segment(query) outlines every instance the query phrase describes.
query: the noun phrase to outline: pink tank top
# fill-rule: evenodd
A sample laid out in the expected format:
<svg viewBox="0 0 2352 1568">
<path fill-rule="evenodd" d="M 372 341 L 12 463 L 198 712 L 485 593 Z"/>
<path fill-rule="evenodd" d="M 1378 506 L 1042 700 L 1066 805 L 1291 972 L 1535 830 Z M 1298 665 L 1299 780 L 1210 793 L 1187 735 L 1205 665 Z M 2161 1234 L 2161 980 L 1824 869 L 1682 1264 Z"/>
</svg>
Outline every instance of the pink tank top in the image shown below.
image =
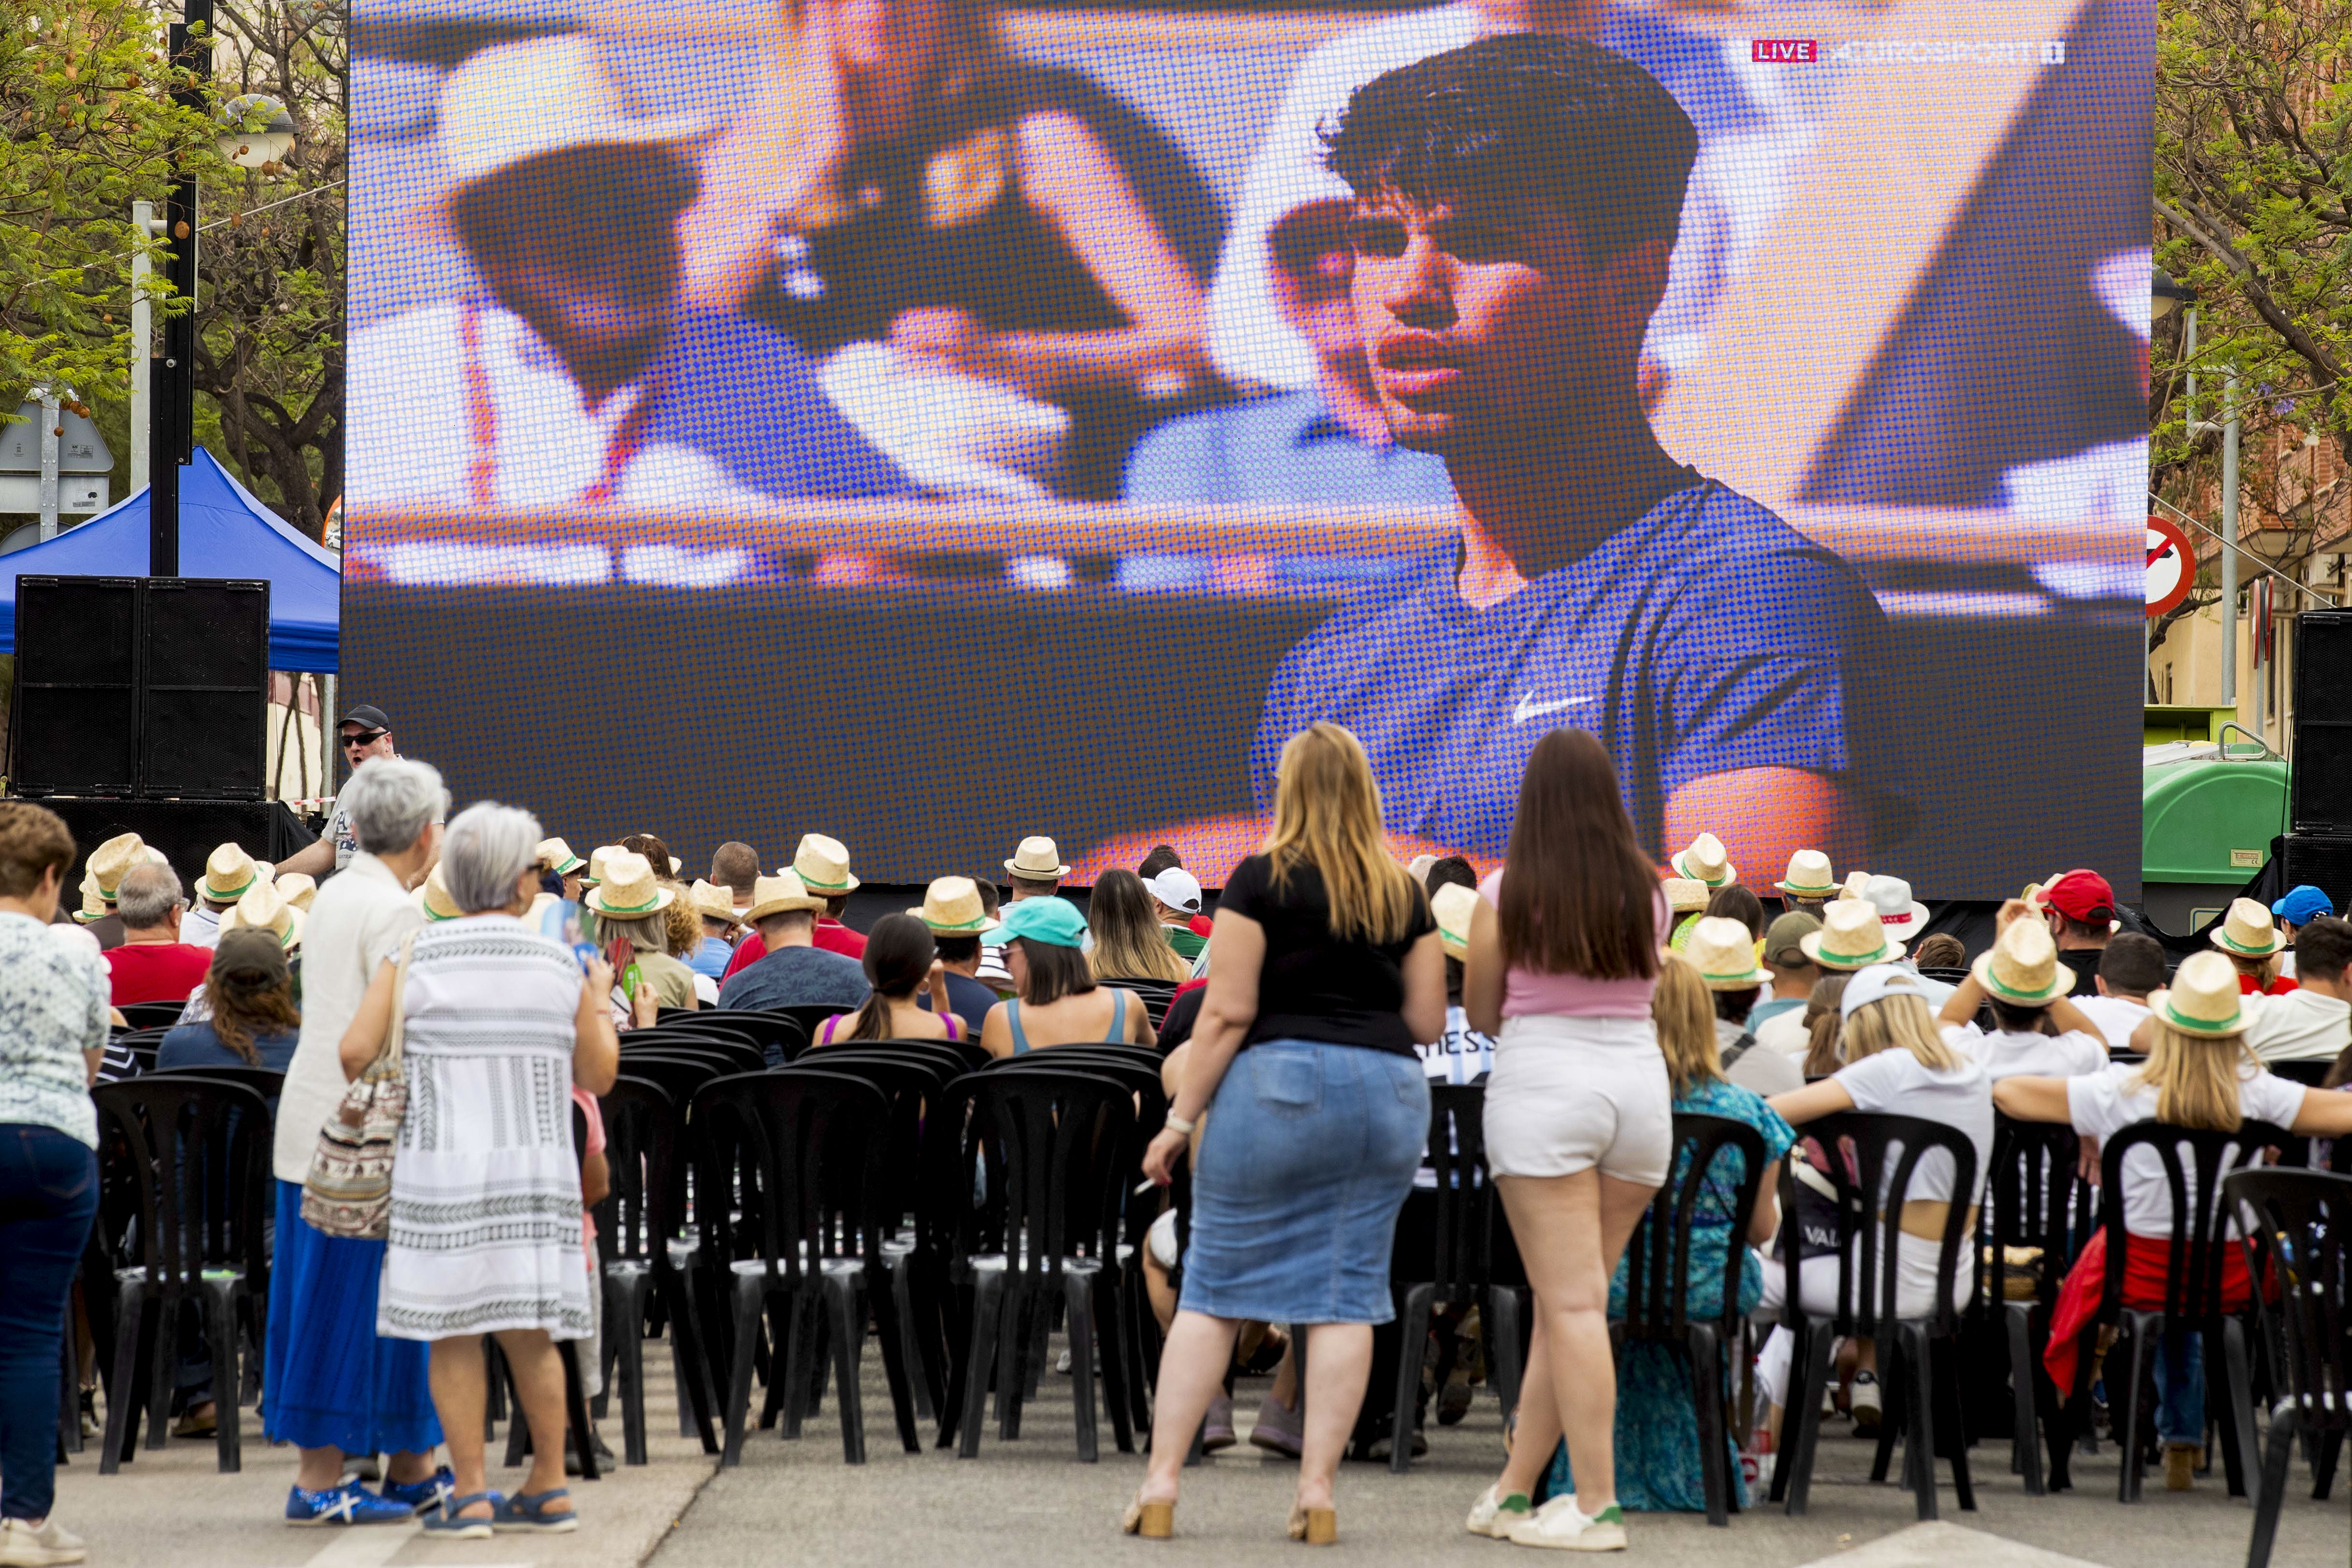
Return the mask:
<svg viewBox="0 0 2352 1568">
<path fill-rule="evenodd" d="M 1655 982 L 1654 978 L 1599 979 L 1573 972 L 1544 973 L 1514 967 L 1507 972 L 1502 1012 L 1505 1019 L 1541 1015 L 1593 1018 L 1649 1018 Z M 1662 887 L 1654 896 L 1659 942 L 1663 946 L 1672 930 L 1672 915 Z M 1502 870 L 1498 868 L 1483 882 L 1479 890 L 1490 905 L 1497 905 Z"/>
</svg>

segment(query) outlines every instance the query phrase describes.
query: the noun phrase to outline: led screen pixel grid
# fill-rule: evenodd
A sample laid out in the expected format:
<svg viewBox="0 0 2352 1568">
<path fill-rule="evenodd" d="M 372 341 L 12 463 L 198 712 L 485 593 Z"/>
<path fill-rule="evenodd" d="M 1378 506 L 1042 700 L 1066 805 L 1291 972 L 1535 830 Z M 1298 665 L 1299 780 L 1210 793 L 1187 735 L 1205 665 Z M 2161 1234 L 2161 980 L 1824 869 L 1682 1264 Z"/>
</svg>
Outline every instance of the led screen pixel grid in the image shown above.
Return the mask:
<svg viewBox="0 0 2352 1568">
<path fill-rule="evenodd" d="M 1757 807 L 1706 809 L 1707 783 L 1754 767 L 1794 768 L 1848 787 L 1866 845 L 1840 854 L 1939 896 L 1995 897 L 2071 862 L 2134 882 L 2152 6 L 2021 3 L 1999 5 L 1601 7 L 1598 37 L 1672 91 L 1699 134 L 1671 266 L 1639 360 L 1645 407 L 1665 451 L 1713 479 L 1496 606 L 1462 614 L 1443 460 L 1381 442 L 1330 384 L 1315 223 L 1334 191 L 1299 132 L 1365 76 L 1476 37 L 1476 12 L 1016 11 L 984 17 L 998 52 L 955 91 L 922 82 L 899 144 L 878 141 L 782 225 L 772 206 L 806 131 L 805 17 L 756 5 L 358 7 L 346 575 L 355 695 L 393 710 L 404 750 L 439 762 L 461 797 L 524 800 L 576 842 L 655 827 L 692 860 L 737 837 L 777 861 L 803 830 L 845 838 L 869 881 L 988 870 L 1026 832 L 1054 833 L 1086 875 L 1171 838 L 1213 885 L 1261 830 L 1271 748 L 1293 723 L 1338 716 L 1371 745 L 1398 842 L 1499 855 L 1520 758 L 1549 723 L 1583 723 L 1610 740 L 1634 816 L 1663 859 L 1696 824 L 1778 852 Z M 951 303 L 996 338 L 1113 340 L 1187 298 L 1205 347 L 1195 371 L 1055 382 L 987 358 Z M 940 12 L 936 0 L 898 0 L 863 17 L 888 66 Z"/>
</svg>

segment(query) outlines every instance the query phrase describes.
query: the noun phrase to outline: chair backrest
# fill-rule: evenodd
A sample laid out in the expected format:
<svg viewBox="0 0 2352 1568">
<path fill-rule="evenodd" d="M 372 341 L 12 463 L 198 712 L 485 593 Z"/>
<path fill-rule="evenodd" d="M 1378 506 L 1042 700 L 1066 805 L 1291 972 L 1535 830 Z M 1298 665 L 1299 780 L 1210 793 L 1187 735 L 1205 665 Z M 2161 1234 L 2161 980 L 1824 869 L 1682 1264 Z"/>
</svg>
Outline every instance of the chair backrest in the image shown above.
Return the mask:
<svg viewBox="0 0 2352 1568">
<path fill-rule="evenodd" d="M 217 1082 L 238 1083 L 254 1090 L 273 1106 L 282 1091 L 283 1072 L 257 1066 L 223 1064 L 213 1066 L 179 1068 L 163 1071 L 161 1075 L 166 1077 L 200 1076 Z"/>
<path fill-rule="evenodd" d="M 1625 1256 L 1627 1271 L 1625 1335 L 1635 1340 L 1679 1338 L 1691 1322 L 1690 1298 L 1700 1283 L 1692 1274 L 1691 1246 L 1702 1200 L 1710 1200 L 1706 1223 L 1712 1226 L 1720 1212 L 1730 1215 L 1730 1240 L 1724 1252 L 1716 1311 L 1703 1315 L 1728 1326 L 1739 1315 L 1738 1300 L 1748 1227 L 1768 1166 L 1768 1152 L 1761 1134 L 1747 1123 L 1709 1113 L 1675 1113 L 1673 1118 L 1674 1152 L 1668 1182 L 1661 1187 L 1630 1239 Z"/>
<path fill-rule="evenodd" d="M 970 1103 L 969 1133 L 985 1168 L 989 1202 L 964 1207 L 956 1246 L 964 1252 L 1005 1249 L 1016 1271 L 1057 1276 L 1066 1257 L 1092 1257 L 1109 1264 L 1119 1238 L 1119 1218 L 1141 1158 L 1133 1083 L 1092 1072 L 1040 1068 L 1013 1071 L 983 1071 L 957 1081 L 943 1108 L 952 1114 L 959 1094 Z M 963 1160 L 960 1176 L 968 1191 L 974 1166 Z M 925 1198 L 933 1202 L 932 1176 L 927 1174 Z"/>
<path fill-rule="evenodd" d="M 2265 1258 L 2279 1274 L 2275 1301 L 2269 1304 L 2280 1325 L 2277 1393 L 2293 1401 L 2305 1430 L 2352 1430 L 2352 1386 L 2347 1386 L 2347 1352 L 2352 1352 L 2352 1176 L 2298 1169 L 2247 1169 L 2223 1178 L 2226 1205 L 2239 1219 L 2251 1276 L 2260 1278 Z"/>
<path fill-rule="evenodd" d="M 1435 1176 L 1431 1282 L 1440 1301 L 1460 1302 L 1490 1281 L 1493 1238 L 1500 1225 L 1498 1202 L 1486 1166 L 1483 1135 L 1484 1083 L 1453 1084 L 1432 1082 L 1428 1086 L 1432 1108 L 1424 1155 Z"/>
<path fill-rule="evenodd" d="M 619 1073 L 654 1083 L 665 1090 L 677 1105 L 691 1105 L 701 1087 L 713 1080 L 731 1076 L 724 1067 L 710 1058 L 686 1054 L 674 1054 L 651 1050 L 623 1052 L 619 1061 Z"/>
<path fill-rule="evenodd" d="M 1138 1097 L 1138 1132 L 1146 1145 L 1163 1126 L 1170 1104 L 1158 1065 L 1146 1065 L 1129 1057 L 1107 1053 L 1097 1054 L 1079 1047 L 1053 1047 L 1051 1059 L 1042 1060 L 1037 1052 L 993 1061 L 983 1072 L 1077 1071 L 1123 1084 Z"/>
<path fill-rule="evenodd" d="M 766 1009 L 769 1014 L 787 1019 L 798 1026 L 804 1041 L 814 1041 L 818 1028 L 827 1018 L 855 1010 L 855 1007 L 834 1004 L 792 1004 Z"/>
<path fill-rule="evenodd" d="M 1969 1196 L 1977 1192 L 1977 1157 L 1973 1143 L 1958 1128 L 1920 1118 L 1874 1113 L 1844 1112 L 1816 1119 L 1801 1130 L 1830 1156 L 1813 1168 L 1833 1187 L 1837 1231 L 1838 1285 L 1834 1331 L 1842 1335 L 1874 1333 L 1882 1321 L 1890 1325 L 1901 1320 L 1898 1283 L 1902 1208 L 1922 1160 L 1933 1151 L 1948 1152 L 1953 1166 L 1952 1193 L 1938 1251 L 1937 1295 L 1928 1319 L 1939 1332 L 1948 1332 L 1957 1318 L 1949 1301 L 1962 1265 L 1962 1244 L 1970 1231 Z M 1804 1314 L 1797 1282 L 1807 1249 L 1793 1173 L 1783 1167 L 1780 1257 L 1792 1285 L 1786 1293 L 1785 1322 L 1795 1327 Z"/>
<path fill-rule="evenodd" d="M 1130 990 L 1144 1006 L 1148 1016 L 1156 1030 L 1161 1022 L 1173 998 L 1177 987 L 1175 983 L 1132 977 L 1118 977 L 1106 983 Z"/>
<path fill-rule="evenodd" d="M 2322 1087 L 2335 1062 L 2334 1059 L 2268 1061 L 2263 1063 L 2265 1070 L 2277 1077 L 2311 1088 Z"/>
<path fill-rule="evenodd" d="M 956 1064 L 956 1075 L 983 1067 L 993 1059 L 975 1039 L 968 1037 L 961 1040 L 898 1039 L 839 1042 L 839 1046 L 851 1046 L 857 1049 L 911 1052 Z"/>
<path fill-rule="evenodd" d="M 691 1119 L 702 1194 L 733 1193 L 741 1210 L 724 1256 L 762 1260 L 771 1278 L 798 1281 L 827 1259 L 847 1255 L 878 1260 L 883 1236 L 888 1103 L 884 1092 L 860 1077 L 810 1068 L 789 1068 L 714 1081 L 696 1098 Z M 706 1197 L 700 1215 L 709 1237 L 717 1202 Z"/>
<path fill-rule="evenodd" d="M 770 1064 L 761 1050 L 740 1040 L 678 1030 L 662 1030 L 654 1031 L 635 1031 L 622 1037 L 622 1060 L 645 1052 L 707 1059 L 729 1073 L 762 1071 Z"/>
<path fill-rule="evenodd" d="M 264 1223 L 272 1164 L 271 1120 L 262 1095 L 247 1085 L 184 1073 L 147 1075 L 92 1091 L 101 1129 L 101 1148 L 115 1155 L 101 1165 L 101 1182 L 129 1187 L 134 1196 L 143 1263 L 155 1285 L 192 1287 L 204 1267 L 235 1267 L 259 1280 L 266 1267 Z"/>
<path fill-rule="evenodd" d="M 657 1083 L 629 1076 L 625 1061 L 623 1074 L 598 1102 L 604 1124 L 610 1189 L 606 1199 L 594 1207 L 600 1257 L 606 1261 L 632 1260 L 666 1270 L 669 1265 L 666 1243 L 683 1225 L 686 1172 L 680 1146 L 683 1131 L 681 1103 Z"/>
<path fill-rule="evenodd" d="M 1971 971 L 1964 967 L 1949 967 L 1938 966 L 1921 967 L 1917 971 L 1923 977 L 1955 986 L 1960 985 L 1971 977 Z"/>
<path fill-rule="evenodd" d="M 958 1068 L 913 1052 L 879 1051 L 852 1047 L 823 1048 L 803 1058 L 794 1069 L 848 1075 L 868 1082 L 884 1093 L 888 1103 L 884 1134 L 890 1145 L 884 1166 L 886 1184 L 885 1214 L 893 1223 L 914 1211 L 918 1201 L 922 1128 L 927 1111 L 961 1073 Z"/>
<path fill-rule="evenodd" d="M 2170 1196 L 2173 1227 L 2166 1269 L 2164 1313 L 2174 1320 L 2195 1321 L 2219 1316 L 2222 1309 L 2222 1270 L 2235 1227 L 2229 1205 L 2220 1199 L 2223 1177 L 2261 1162 L 2267 1148 L 2289 1143 L 2292 1134 L 2270 1123 L 2248 1119 L 2235 1130 L 2193 1129 L 2150 1120 L 2129 1124 L 2109 1138 L 2102 1154 L 2101 1221 L 2109 1237 L 2101 1307 L 2102 1320 L 2110 1321 L 2122 1307 L 2128 1249 L 2116 1240 L 2126 1235 L 2124 1163 L 2136 1149 L 2148 1151 L 2159 1161 Z"/>
<path fill-rule="evenodd" d="M 2007 1248 L 2038 1249 L 2042 1261 L 2035 1295 L 2047 1305 L 2054 1302 L 2069 1267 L 2097 1225 L 2097 1193 L 2080 1177 L 2080 1139 L 2067 1124 L 2021 1122 L 1996 1113 L 1983 1231 L 1991 1245 L 1978 1251 L 1983 1261 L 1976 1304 L 1987 1311 L 2004 1299 L 2004 1261 Z"/>
<path fill-rule="evenodd" d="M 731 1040 L 758 1050 L 766 1036 L 779 1026 L 773 1022 L 715 1009 L 701 1009 L 688 1011 L 672 1011 L 651 1026 L 651 1031 L 664 1034 L 677 1032 Z"/>
<path fill-rule="evenodd" d="M 167 1029 L 178 1021 L 185 1005 L 184 999 L 176 1001 L 153 1001 L 123 1004 L 118 1009 L 133 1030 Z"/>
</svg>

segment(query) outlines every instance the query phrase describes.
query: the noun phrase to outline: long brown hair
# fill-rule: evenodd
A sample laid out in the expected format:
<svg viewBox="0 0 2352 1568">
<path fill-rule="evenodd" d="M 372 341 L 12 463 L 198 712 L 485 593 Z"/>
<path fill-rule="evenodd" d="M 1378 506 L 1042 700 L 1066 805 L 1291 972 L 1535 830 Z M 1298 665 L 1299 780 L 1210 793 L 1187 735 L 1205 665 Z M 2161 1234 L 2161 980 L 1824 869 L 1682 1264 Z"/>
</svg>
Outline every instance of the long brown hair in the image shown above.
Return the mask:
<svg viewBox="0 0 2352 1568">
<path fill-rule="evenodd" d="M 1661 964 L 1651 1008 L 1658 1042 L 1675 1095 L 1685 1094 L 1703 1082 L 1722 1080 L 1712 996 L 1696 966 L 1679 953 L 1668 953 Z"/>
<path fill-rule="evenodd" d="M 1164 935 L 1143 881 L 1136 873 L 1114 868 L 1099 874 L 1087 904 L 1087 920 L 1095 942 L 1090 956 L 1094 972 L 1100 977 L 1139 979 L 1181 984 L 1191 978 L 1191 965 L 1179 956 Z"/>
<path fill-rule="evenodd" d="M 1318 873 L 1327 900 L 1329 930 L 1337 939 L 1387 943 L 1401 939 L 1425 896 L 1417 881 L 1387 852 L 1380 794 L 1365 752 L 1354 734 L 1335 723 L 1318 722 L 1287 739 L 1279 757 L 1272 830 L 1265 845 L 1276 890 L 1282 891 L 1293 871 L 1305 864 Z"/>
<path fill-rule="evenodd" d="M 1602 979 L 1654 977 L 1658 970 L 1658 872 L 1641 849 L 1622 800 L 1611 758 L 1596 737 L 1581 730 L 1554 729 L 1538 740 L 1526 768 L 1508 843 L 1498 903 L 1500 944 L 1507 967 L 1545 973 L 1572 973 Z"/>
<path fill-rule="evenodd" d="M 205 988 L 213 1030 L 221 1043 L 248 1065 L 260 1066 L 256 1036 L 299 1031 L 301 1018 L 291 995 L 290 967 L 275 934 L 257 928 L 251 931 L 234 930 L 222 936 L 208 970 Z"/>
</svg>

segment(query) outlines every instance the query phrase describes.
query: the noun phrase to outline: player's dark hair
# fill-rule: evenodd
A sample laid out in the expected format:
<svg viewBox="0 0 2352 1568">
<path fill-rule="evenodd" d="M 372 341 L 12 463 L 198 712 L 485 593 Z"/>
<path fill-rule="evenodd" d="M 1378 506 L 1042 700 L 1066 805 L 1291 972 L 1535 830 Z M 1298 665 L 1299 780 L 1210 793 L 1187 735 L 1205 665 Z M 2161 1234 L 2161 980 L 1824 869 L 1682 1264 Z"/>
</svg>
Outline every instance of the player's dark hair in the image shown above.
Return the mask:
<svg viewBox="0 0 2352 1568">
<path fill-rule="evenodd" d="M 2162 946 L 2155 938 L 2139 933 L 2125 933 L 2115 936 L 2102 951 L 2096 972 L 2112 994 L 2132 997 L 2144 997 L 2166 984 L 2166 956 Z"/>
<path fill-rule="evenodd" d="M 1693 122 L 1669 92 L 1640 66 L 1590 42 L 1546 34 L 1515 33 L 1489 37 L 1382 74 L 1353 93 L 1337 130 L 1324 130 L 1327 166 L 1364 200 L 1384 188 L 1421 205 L 1464 197 L 1513 212 L 1535 204 L 1565 214 L 1580 226 L 1588 254 L 1599 261 L 1654 237 L 1675 238 L 1698 141 Z"/>
<path fill-rule="evenodd" d="M 1601 978 L 1651 978 L 1658 972 L 1658 871 L 1643 851 L 1622 802 L 1611 758 L 1597 738 L 1585 731 L 1555 729 L 1538 741 L 1525 771 L 1507 847 L 1497 911 L 1503 956 L 1507 967 Z"/>
</svg>

